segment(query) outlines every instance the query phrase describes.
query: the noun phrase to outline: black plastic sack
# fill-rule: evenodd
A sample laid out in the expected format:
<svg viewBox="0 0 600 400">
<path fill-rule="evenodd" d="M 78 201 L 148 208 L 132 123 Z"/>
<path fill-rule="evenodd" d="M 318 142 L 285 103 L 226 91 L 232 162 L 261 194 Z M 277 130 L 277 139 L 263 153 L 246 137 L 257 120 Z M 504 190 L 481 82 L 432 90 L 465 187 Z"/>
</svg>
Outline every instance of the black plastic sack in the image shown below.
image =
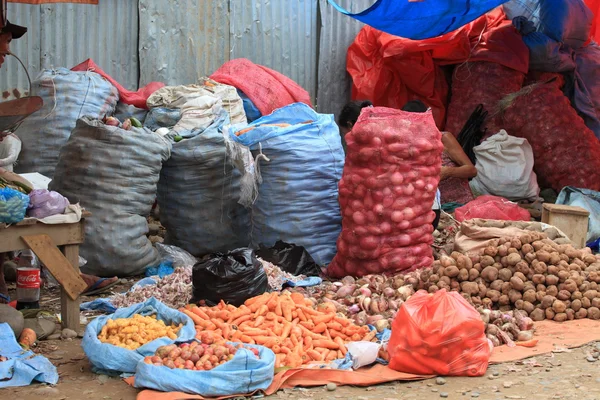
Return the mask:
<svg viewBox="0 0 600 400">
<path fill-rule="evenodd" d="M 279 240 L 272 247 L 268 248 L 261 244 L 259 248 L 255 254 L 262 259 L 271 263 L 277 266 L 284 271 L 294 275 L 319 276 L 321 272 L 320 268 L 304 247 L 293 244 L 289 244 Z"/>
<path fill-rule="evenodd" d="M 212 254 L 194 265 L 192 274 L 193 290 L 193 302 L 204 300 L 210 305 L 215 305 L 222 300 L 237 307 L 241 305 L 248 299 L 266 293 L 269 288 L 267 275 L 261 263 L 256 257 L 253 249 L 239 248 L 225 254 L 221 253 Z"/>
</svg>

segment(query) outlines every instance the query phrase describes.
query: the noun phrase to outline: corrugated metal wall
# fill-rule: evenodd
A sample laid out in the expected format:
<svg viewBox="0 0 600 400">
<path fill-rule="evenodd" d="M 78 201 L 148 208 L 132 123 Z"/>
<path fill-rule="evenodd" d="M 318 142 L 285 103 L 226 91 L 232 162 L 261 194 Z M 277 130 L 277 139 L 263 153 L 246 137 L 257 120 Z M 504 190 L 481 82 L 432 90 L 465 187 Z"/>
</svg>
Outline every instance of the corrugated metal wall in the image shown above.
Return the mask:
<svg viewBox="0 0 600 400">
<path fill-rule="evenodd" d="M 228 60 L 243 57 L 276 70 L 291 78 L 309 91 L 320 112 L 336 113 L 350 97 L 350 80 L 345 68 L 347 48 L 361 27 L 360 23 L 339 13 L 324 0 L 101 0 L 97 6 L 65 3 L 39 5 L 9 4 L 9 20 L 29 27 L 26 37 L 13 42 L 12 49 L 26 64 L 33 79 L 41 69 L 62 66 L 71 67 L 90 57 L 108 73 L 127 88 L 133 89 L 152 81 L 160 81 L 170 85 L 195 83 L 201 76 L 209 75 Z M 16 87 L 21 92 L 27 89 L 27 81 L 23 70 L 14 59 L 9 57 L 0 73 L 0 90 L 9 91 Z M 352 11 L 360 11 L 373 4 L 375 0 L 338 0 L 339 4 Z"/>
<path fill-rule="evenodd" d="M 138 62 L 138 3 L 133 0 L 103 0 L 97 5 L 62 3 L 31 5 L 12 3 L 8 4 L 8 18 L 11 22 L 28 27 L 28 33 L 22 38 L 11 43 L 11 50 L 28 66 L 32 81 L 42 68 L 72 67 L 90 57 L 104 70 L 127 88 L 136 89 L 139 81 Z M 23 69 L 14 58 L 8 57 L 0 72 L 0 87 L 2 91 L 17 88 L 21 93 L 28 90 L 28 83 Z"/>
</svg>

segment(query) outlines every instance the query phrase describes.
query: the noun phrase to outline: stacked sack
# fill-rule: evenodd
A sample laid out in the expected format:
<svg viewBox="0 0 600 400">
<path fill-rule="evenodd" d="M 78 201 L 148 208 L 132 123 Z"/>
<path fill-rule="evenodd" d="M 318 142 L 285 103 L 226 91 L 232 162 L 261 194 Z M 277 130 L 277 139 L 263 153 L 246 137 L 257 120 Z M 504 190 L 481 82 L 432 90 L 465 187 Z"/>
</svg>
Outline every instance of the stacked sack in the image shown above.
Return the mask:
<svg viewBox="0 0 600 400">
<path fill-rule="evenodd" d="M 571 105 L 568 99 L 554 83 L 538 83 L 526 87 L 520 91 L 503 99 L 500 104 L 503 111 L 503 127 L 512 135 L 527 139 L 533 150 L 535 162 L 535 171 L 542 187 L 549 187 L 559 192 L 566 186 L 572 186 L 600 191 L 600 143 Z M 574 158 L 582 161 L 574 163 Z"/>
<path fill-rule="evenodd" d="M 305 247 L 318 265 L 328 265 L 336 254 L 335 241 L 341 232 L 341 218 L 338 200 L 338 185 L 344 166 L 344 153 L 338 128 L 332 115 L 319 114 L 306 104 L 295 103 L 276 110 L 271 114 L 257 120 L 247 127 L 230 134 L 230 139 L 250 148 L 258 163 L 259 183 L 258 196 L 252 206 L 251 221 L 251 244 L 257 249 L 261 244 L 268 247 L 273 246 L 278 240 Z"/>
<path fill-rule="evenodd" d="M 236 169 L 228 151 L 222 131 L 223 127 L 229 124 L 230 116 L 223 106 L 222 100 L 211 91 L 196 85 L 166 87 L 158 90 L 147 100 L 150 111 L 149 118 L 156 109 L 180 110 L 181 117 L 172 128 L 167 137 L 172 143 L 172 155 L 161 171 L 157 194 L 161 222 L 167 230 L 166 242 L 177 246 L 196 256 L 217 252 L 225 252 L 233 248 L 248 246 L 248 212 L 239 204 L 241 173 Z M 239 108 L 243 109 L 242 102 L 239 98 Z"/>
<path fill-rule="evenodd" d="M 342 232 L 337 243 L 338 253 L 327 270 L 331 277 L 356 276 L 378 273 L 392 273 L 404 270 L 429 267 L 433 261 L 431 249 L 434 213 L 432 209 L 440 174 L 442 148 L 441 136 L 430 111 L 423 113 L 410 113 L 387 108 L 364 108 L 351 133 L 345 136 L 347 143 L 347 157 L 342 179 L 339 186 L 339 199 L 342 211 Z"/>
<path fill-rule="evenodd" d="M 55 70 L 43 70 L 32 84 L 32 95 L 39 96 L 43 99 L 43 107 L 24 121 L 15 133 L 22 141 L 22 149 L 18 164 L 14 165 L 17 173 L 37 172 L 52 179 L 57 164 L 60 150 L 67 141 L 79 118 L 85 116 L 89 116 L 93 118 L 102 118 L 114 112 L 118 99 L 118 93 L 115 87 L 101 76 L 93 72 L 74 72 L 64 68 L 59 68 Z"/>
<path fill-rule="evenodd" d="M 129 276 L 141 274 L 147 266 L 157 266 L 160 261 L 158 253 L 146 236 L 148 229 L 146 217 L 150 214 L 155 199 L 158 180 L 162 165 L 170 156 L 171 145 L 164 139 L 147 129 L 133 128 L 128 131 L 115 126 L 110 126 L 88 117 L 84 117 L 79 120 L 68 141 L 62 149 L 54 177 L 49 186 L 51 190 L 58 192 L 90 211 L 93 215 L 86 219 L 86 241 L 80 246 L 82 256 L 88 261 L 82 268 L 83 272 L 100 276 Z"/>
</svg>

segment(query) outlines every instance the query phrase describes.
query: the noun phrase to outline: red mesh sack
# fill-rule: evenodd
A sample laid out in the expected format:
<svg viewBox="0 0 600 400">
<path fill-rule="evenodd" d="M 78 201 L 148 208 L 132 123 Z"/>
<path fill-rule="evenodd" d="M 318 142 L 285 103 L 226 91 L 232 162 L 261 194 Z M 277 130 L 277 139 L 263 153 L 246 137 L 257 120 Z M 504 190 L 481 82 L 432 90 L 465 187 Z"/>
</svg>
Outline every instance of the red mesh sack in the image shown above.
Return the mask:
<svg viewBox="0 0 600 400">
<path fill-rule="evenodd" d="M 501 101 L 503 128 L 511 135 L 527 139 L 533 150 L 535 162 L 534 169 L 542 188 L 552 188 L 559 193 L 565 185 L 600 191 L 600 142 L 571 105 L 569 100 L 554 83 L 531 85 L 514 94 L 508 96 Z"/>
<path fill-rule="evenodd" d="M 232 86 L 242 91 L 253 103 L 263 115 L 269 115 L 275 110 L 283 107 L 287 105 L 299 102 L 304 103 L 312 107 L 311 101 L 308 92 L 291 79 L 278 72 L 263 66 L 255 64 L 247 59 L 240 58 L 229 61 L 224 64 L 209 77 L 215 81 Z"/>
<path fill-rule="evenodd" d="M 70 69 L 73 71 L 92 71 L 97 73 L 107 80 L 116 88 L 119 93 L 119 101 L 125 104 L 132 105 L 140 109 L 148 109 L 146 102 L 149 97 L 157 90 L 165 86 L 165 83 L 156 82 L 152 82 L 135 92 L 126 89 L 104 71 L 90 59 L 89 59 Z"/>
<path fill-rule="evenodd" d="M 346 135 L 347 149 L 346 161 L 339 187 L 339 198 L 342 215 L 342 232 L 337 242 L 338 252 L 328 268 L 328 274 L 333 277 L 356 276 L 377 273 L 393 272 L 430 266 L 433 261 L 431 249 L 434 213 L 431 209 L 439 181 L 442 148 L 441 137 L 431 113 L 410 113 L 394 109 L 369 107 L 364 109 L 351 132 Z"/>
<path fill-rule="evenodd" d="M 490 136 L 498 132 L 501 127 L 497 125 L 495 120 L 492 116 L 497 103 L 505 96 L 521 89 L 526 75 L 521 72 L 493 62 L 470 62 L 456 66 L 452 78 L 451 100 L 448 107 L 446 126 L 446 130 L 457 136 L 478 104 L 483 104 L 484 109 L 488 112 L 488 118 L 483 127 L 488 129 L 486 135 Z"/>
<path fill-rule="evenodd" d="M 529 221 L 531 217 L 528 211 L 520 207 L 515 203 L 501 197 L 489 195 L 483 195 L 455 210 L 455 219 L 460 222 L 467 220 L 476 218 L 487 219 L 513 221 Z"/>
<path fill-rule="evenodd" d="M 400 372 L 422 375 L 467 376 L 481 376 L 485 374 L 491 353 L 491 347 L 485 335 L 485 326 L 479 314 L 460 294 L 442 289 L 432 295 L 422 290 L 418 292 L 402 305 L 392 323 L 392 332 L 388 345 L 388 350 L 390 358 L 389 367 Z"/>
<path fill-rule="evenodd" d="M 554 72 L 547 72 L 530 70 L 526 76 L 523 86 L 527 86 L 531 85 L 535 83 L 550 83 L 562 89 L 565 83 L 565 79 L 563 74 Z"/>
</svg>

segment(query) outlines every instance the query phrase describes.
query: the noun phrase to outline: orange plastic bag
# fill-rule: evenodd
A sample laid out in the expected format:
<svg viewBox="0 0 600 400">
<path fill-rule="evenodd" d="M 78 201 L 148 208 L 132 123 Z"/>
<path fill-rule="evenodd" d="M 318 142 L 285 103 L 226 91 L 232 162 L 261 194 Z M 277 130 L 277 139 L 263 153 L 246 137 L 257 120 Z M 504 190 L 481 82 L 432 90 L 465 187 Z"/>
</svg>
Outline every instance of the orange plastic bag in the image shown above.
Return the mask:
<svg viewBox="0 0 600 400">
<path fill-rule="evenodd" d="M 485 326 L 478 312 L 458 293 L 441 290 L 432 295 L 422 290 L 411 297 L 400 309 L 392 324 L 392 332 L 388 347 L 390 358 L 389 367 L 400 372 L 427 375 L 462 376 L 483 376 L 487 369 L 492 348 L 485 335 Z"/>
</svg>

